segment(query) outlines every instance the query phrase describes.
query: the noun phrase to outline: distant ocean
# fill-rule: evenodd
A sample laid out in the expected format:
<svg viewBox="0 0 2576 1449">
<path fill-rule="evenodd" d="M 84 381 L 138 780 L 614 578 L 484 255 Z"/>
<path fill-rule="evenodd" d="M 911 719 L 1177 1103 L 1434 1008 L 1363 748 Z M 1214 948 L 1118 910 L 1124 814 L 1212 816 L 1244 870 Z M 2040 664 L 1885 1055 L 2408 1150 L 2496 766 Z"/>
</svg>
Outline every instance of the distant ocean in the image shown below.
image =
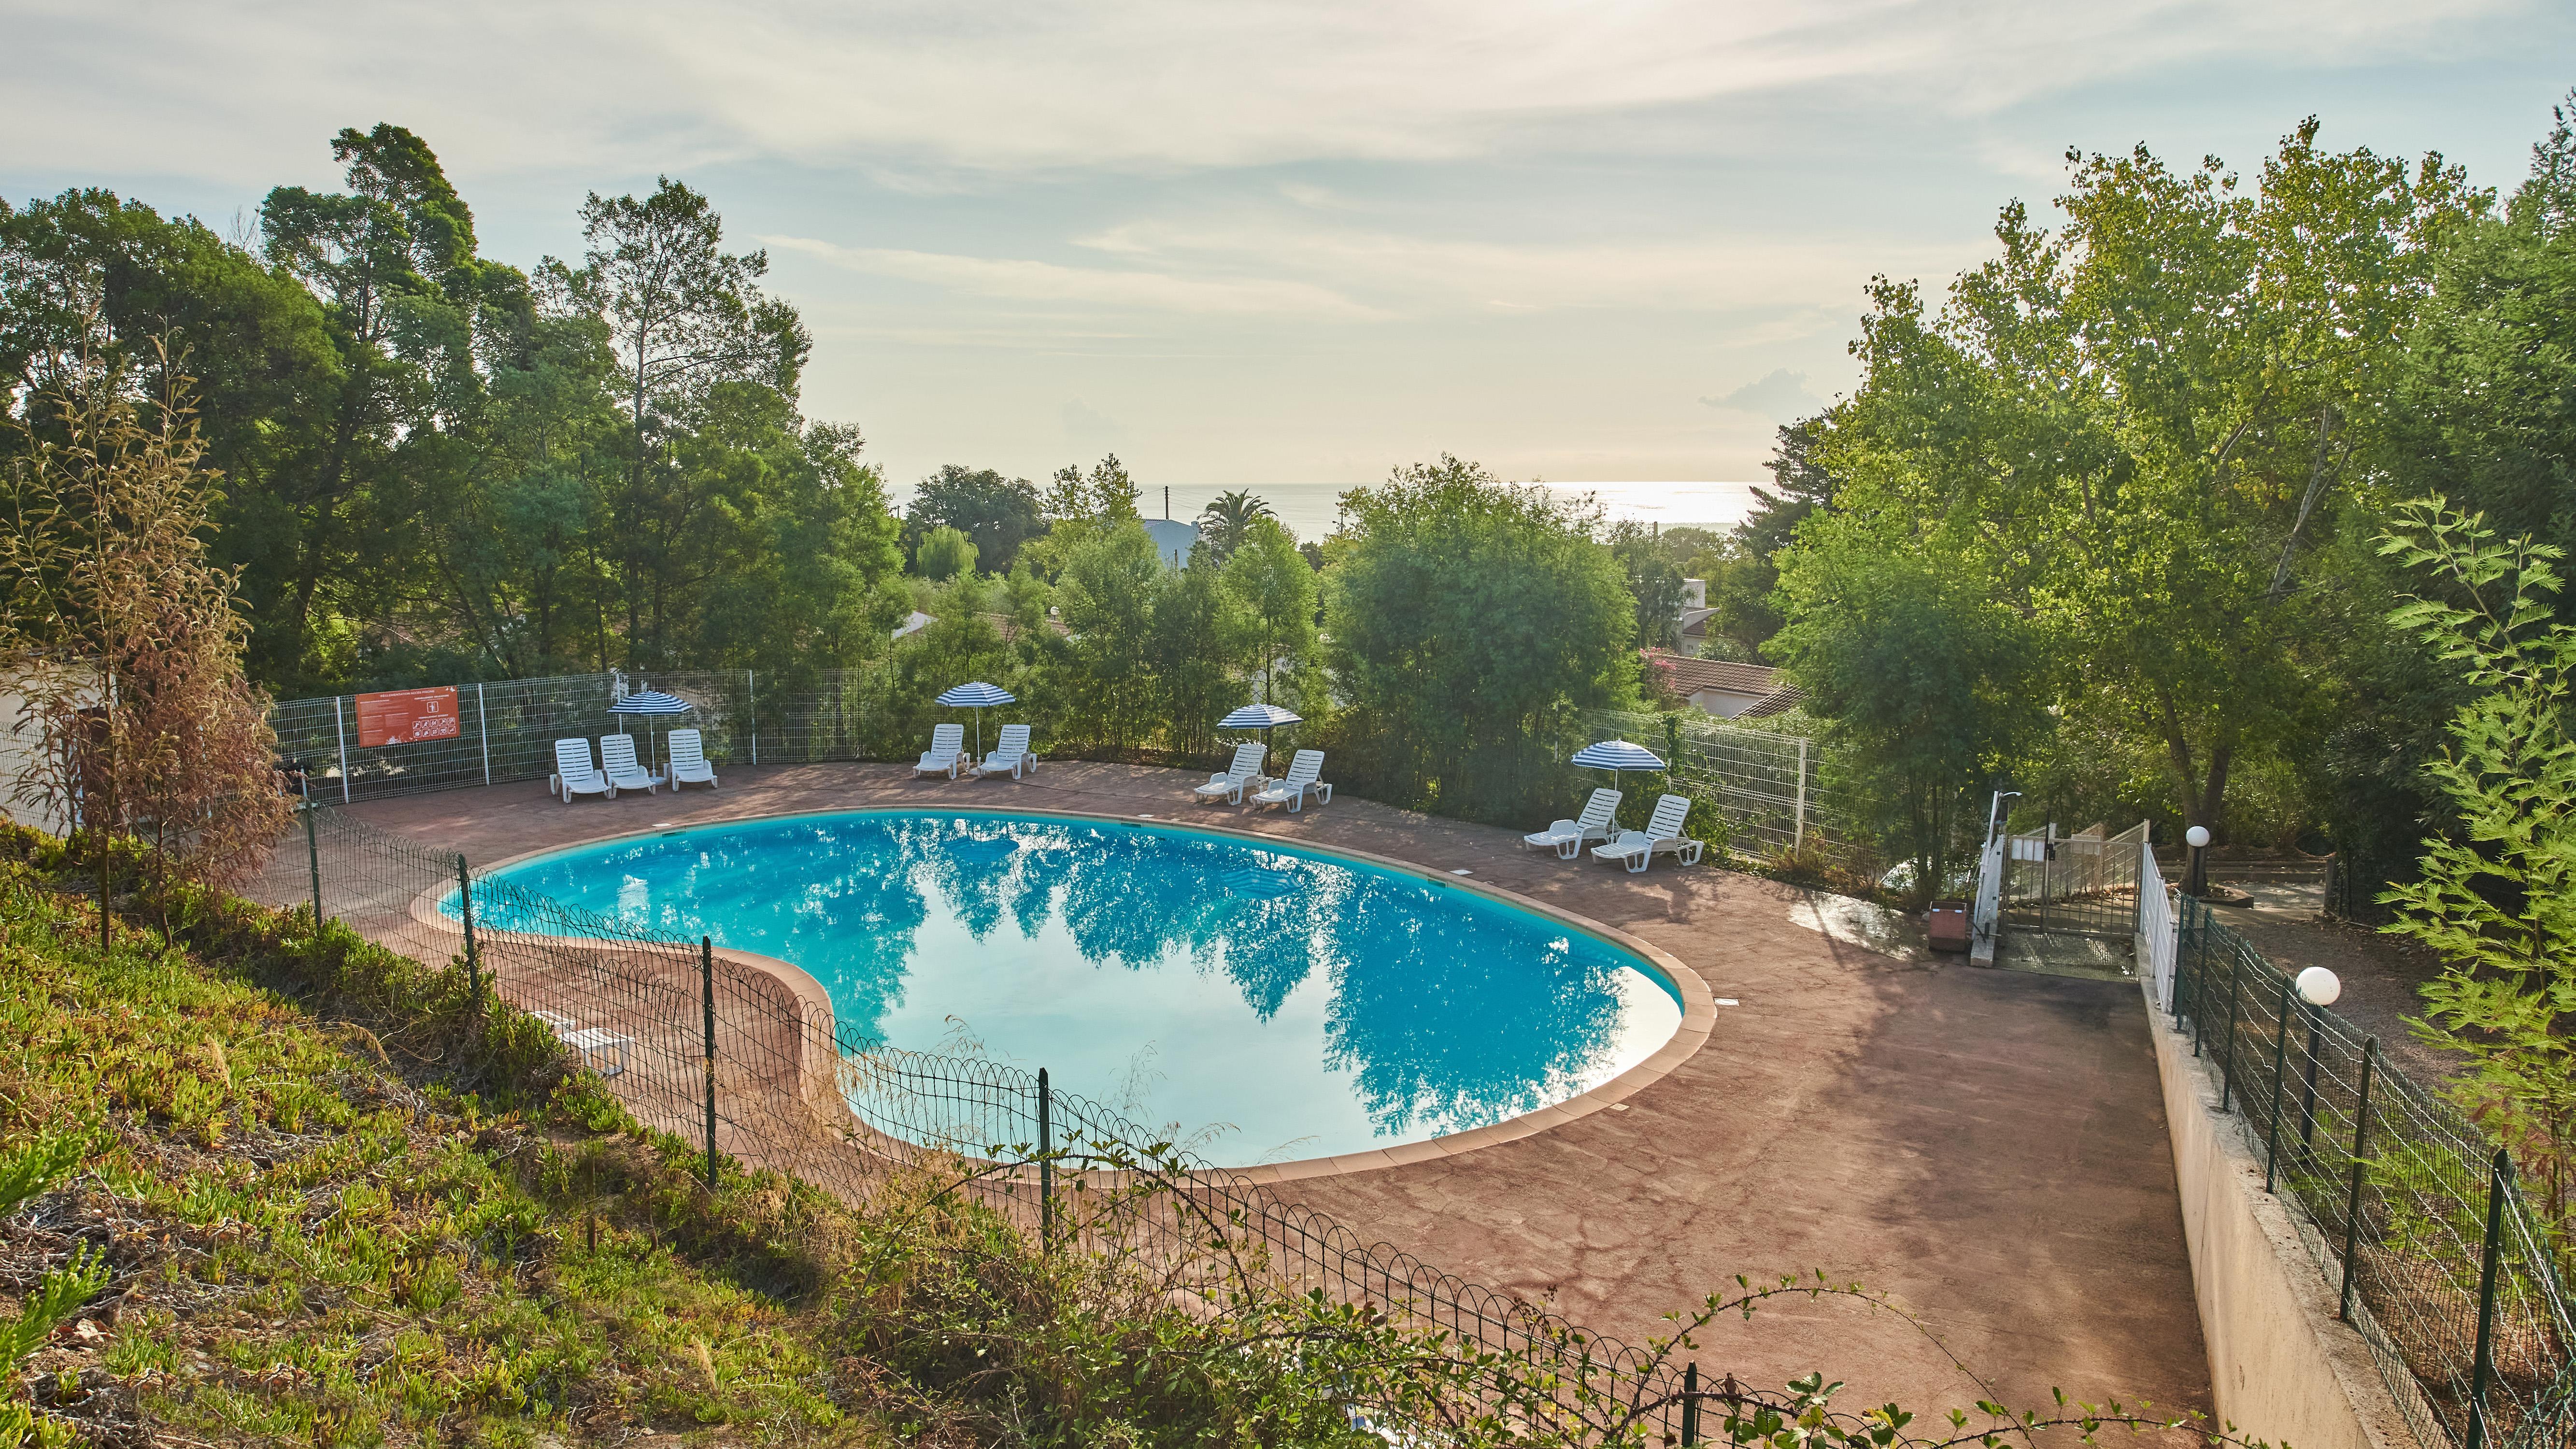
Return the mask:
<svg viewBox="0 0 2576 1449">
<path fill-rule="evenodd" d="M 1627 517 L 1671 527 L 1731 528 L 1752 510 L 1752 482 L 1593 482 L 1548 484 L 1551 489 L 1569 495 L 1593 494 L 1612 518 Z M 1300 540 L 1316 540 L 1335 530 L 1340 496 L 1352 485 L 1290 483 L 1243 485 L 1243 490 L 1261 499 Z M 1185 522 L 1194 520 L 1224 488 L 1212 485 L 1172 485 L 1169 490 L 1169 517 Z M 1165 517 L 1164 488 L 1149 484 L 1139 502 L 1147 517 Z"/>
</svg>

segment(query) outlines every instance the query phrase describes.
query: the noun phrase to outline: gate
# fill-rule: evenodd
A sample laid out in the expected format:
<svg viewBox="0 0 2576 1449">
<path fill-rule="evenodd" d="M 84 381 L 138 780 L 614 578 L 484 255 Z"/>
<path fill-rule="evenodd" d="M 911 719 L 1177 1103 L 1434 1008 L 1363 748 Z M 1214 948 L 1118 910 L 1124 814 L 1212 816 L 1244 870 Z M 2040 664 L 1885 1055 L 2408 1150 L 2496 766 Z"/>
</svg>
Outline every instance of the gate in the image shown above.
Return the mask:
<svg viewBox="0 0 2576 1449">
<path fill-rule="evenodd" d="M 2126 942 L 2133 938 L 2139 921 L 2141 860 L 2146 847 L 2146 826 L 2142 825 L 2108 838 L 2097 827 L 2067 838 L 2047 833 L 2007 838 L 1999 908 L 2005 929 L 2110 938 Z"/>
</svg>

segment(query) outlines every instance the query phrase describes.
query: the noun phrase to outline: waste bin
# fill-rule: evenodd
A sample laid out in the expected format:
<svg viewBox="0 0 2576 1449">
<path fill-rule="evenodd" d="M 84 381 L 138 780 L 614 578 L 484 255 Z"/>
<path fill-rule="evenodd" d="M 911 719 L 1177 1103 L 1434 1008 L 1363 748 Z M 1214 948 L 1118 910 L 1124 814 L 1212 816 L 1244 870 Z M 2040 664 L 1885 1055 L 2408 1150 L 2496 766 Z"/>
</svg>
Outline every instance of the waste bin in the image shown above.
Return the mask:
<svg viewBox="0 0 2576 1449">
<path fill-rule="evenodd" d="M 1929 945 L 1936 951 L 1964 952 L 1968 949 L 1970 930 L 1969 904 L 1962 900 L 1932 901 L 1927 911 L 1926 922 Z"/>
</svg>

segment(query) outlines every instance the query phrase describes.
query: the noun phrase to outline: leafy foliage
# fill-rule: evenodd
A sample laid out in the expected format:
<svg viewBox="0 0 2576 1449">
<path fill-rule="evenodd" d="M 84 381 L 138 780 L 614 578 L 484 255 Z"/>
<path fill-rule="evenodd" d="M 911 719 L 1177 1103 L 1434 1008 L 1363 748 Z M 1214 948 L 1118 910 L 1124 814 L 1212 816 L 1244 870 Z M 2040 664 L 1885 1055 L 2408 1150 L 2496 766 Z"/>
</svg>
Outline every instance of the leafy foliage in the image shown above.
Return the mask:
<svg viewBox="0 0 2576 1449">
<path fill-rule="evenodd" d="M 2518 1148 L 2518 1158 L 2539 1176 L 2550 1217 L 2563 1222 L 2576 1171 L 2576 987 L 2576 742 L 2568 733 L 2576 628 L 2557 619 L 2548 598 L 2560 591 L 2559 548 L 2524 538 L 2505 541 L 2482 515 L 2459 513 L 2438 497 L 2401 506 L 2383 550 L 2451 585 L 2451 597 L 2419 597 L 2396 612 L 2394 623 L 2422 638 L 2478 692 L 2451 720 L 2452 746 L 2425 767 L 2458 809 L 2458 833 L 2425 840 L 2420 876 L 2381 895 L 2397 912 L 2387 930 L 2415 937 L 2441 954 L 2446 970 L 2422 990 L 2429 1018 L 2416 1028 L 2428 1042 L 2462 1053 L 2476 1065 L 2461 1090 L 2469 1107 Z"/>
</svg>

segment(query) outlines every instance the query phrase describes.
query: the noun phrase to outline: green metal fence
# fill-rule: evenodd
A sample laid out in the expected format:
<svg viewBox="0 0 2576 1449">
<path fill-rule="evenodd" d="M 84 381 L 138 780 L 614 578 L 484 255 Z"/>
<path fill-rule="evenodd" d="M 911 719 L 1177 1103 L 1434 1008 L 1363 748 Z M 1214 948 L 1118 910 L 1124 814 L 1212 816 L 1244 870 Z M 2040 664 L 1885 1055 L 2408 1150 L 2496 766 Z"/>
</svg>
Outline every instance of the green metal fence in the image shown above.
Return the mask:
<svg viewBox="0 0 2576 1449">
<path fill-rule="evenodd" d="M 2303 1210 L 2302 1240 L 2339 1297 L 2340 1313 L 2367 1341 L 2401 1410 L 2426 1449 L 2560 1446 L 2576 1427 L 2569 1357 L 2576 1333 L 2562 1279 L 2565 1243 L 2517 1186 L 2510 1153 L 2459 1110 L 2390 1067 L 2375 1037 L 2297 995 L 2294 977 L 2276 968 L 2199 900 L 2182 897 L 2170 1009 L 2200 1055 L 2216 1059 L 2224 1108 L 2243 1115 L 2264 1161 L 2267 1189 L 2286 1195 Z"/>
</svg>

